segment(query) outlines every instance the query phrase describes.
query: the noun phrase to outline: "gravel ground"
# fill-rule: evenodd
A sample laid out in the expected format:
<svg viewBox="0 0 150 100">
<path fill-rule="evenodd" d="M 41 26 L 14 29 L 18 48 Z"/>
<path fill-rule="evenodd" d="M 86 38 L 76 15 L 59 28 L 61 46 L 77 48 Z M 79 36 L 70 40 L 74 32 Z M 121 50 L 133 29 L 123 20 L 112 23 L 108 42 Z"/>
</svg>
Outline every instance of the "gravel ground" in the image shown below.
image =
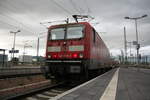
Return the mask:
<svg viewBox="0 0 150 100">
<path fill-rule="evenodd" d="M 14 78 L 0 79 L 0 89 L 4 89 L 13 87 L 18 86 L 20 86 L 33 83 L 44 81 L 47 80 L 43 77 L 45 76 L 39 75 L 35 75 L 33 76 L 19 77 Z"/>
</svg>

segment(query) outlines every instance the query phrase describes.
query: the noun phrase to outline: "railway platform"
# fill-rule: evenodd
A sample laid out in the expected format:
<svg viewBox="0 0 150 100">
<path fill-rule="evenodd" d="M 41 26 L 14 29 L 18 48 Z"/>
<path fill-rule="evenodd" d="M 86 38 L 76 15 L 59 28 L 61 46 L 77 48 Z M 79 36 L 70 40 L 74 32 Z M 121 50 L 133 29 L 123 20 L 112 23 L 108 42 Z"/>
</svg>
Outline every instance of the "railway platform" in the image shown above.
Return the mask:
<svg viewBox="0 0 150 100">
<path fill-rule="evenodd" d="M 89 81 L 64 93 L 55 97 L 54 100 L 150 100 L 150 69 L 137 68 L 133 68 L 127 67 L 129 68 L 117 68 L 112 70 Z"/>
<path fill-rule="evenodd" d="M 12 67 L 8 68 L 10 67 L 6 68 L 8 67 L 4 68 L 0 68 L 0 79 L 14 77 L 23 76 L 27 76 L 31 75 L 29 76 L 34 75 L 38 75 L 42 74 L 41 69 L 39 66 L 35 67 L 28 67 L 24 66 L 22 67 Z"/>
</svg>

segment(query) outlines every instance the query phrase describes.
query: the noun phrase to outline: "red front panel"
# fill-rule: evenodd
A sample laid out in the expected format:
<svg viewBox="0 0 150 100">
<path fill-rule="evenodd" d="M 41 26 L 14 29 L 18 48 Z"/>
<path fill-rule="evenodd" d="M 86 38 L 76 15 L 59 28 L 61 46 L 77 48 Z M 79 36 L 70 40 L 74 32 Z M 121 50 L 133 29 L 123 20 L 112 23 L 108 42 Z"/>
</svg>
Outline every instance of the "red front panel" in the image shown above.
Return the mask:
<svg viewBox="0 0 150 100">
<path fill-rule="evenodd" d="M 49 54 L 50 56 L 51 54 L 51 59 L 66 59 L 79 58 L 79 55 L 84 55 L 84 50 L 78 51 L 70 51 L 69 48 L 71 46 L 83 46 L 84 48 L 84 39 L 83 39 L 79 41 L 77 40 L 68 40 L 66 41 L 62 40 L 52 41 L 48 42 L 47 52 L 46 56 L 47 54 L 47 59 Z M 56 47 L 60 48 L 59 51 L 54 51 L 48 52 L 48 47 Z"/>
<path fill-rule="evenodd" d="M 89 59 L 90 57 L 90 42 L 89 44 L 90 40 L 89 41 L 90 37 L 90 27 L 89 29 L 90 25 L 87 23 L 79 23 L 85 26 L 84 27 L 83 34 L 84 34 L 83 38 L 78 39 L 74 39 L 60 40 L 48 40 L 47 42 L 46 57 L 48 59 Z M 52 28 L 56 28 L 53 26 L 51 28 L 50 26 L 50 30 Z M 56 27 L 58 27 L 57 25 Z"/>
</svg>

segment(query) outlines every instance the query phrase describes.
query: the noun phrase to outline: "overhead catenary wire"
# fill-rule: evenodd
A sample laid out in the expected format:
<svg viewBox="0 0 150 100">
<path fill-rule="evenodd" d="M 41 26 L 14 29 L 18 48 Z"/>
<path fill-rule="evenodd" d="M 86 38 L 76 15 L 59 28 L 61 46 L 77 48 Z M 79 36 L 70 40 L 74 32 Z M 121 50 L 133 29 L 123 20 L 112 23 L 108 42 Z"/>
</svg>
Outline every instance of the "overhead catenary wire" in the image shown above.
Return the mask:
<svg viewBox="0 0 150 100">
<path fill-rule="evenodd" d="M 23 29 L 30 33 L 34 33 L 31 31 L 27 28 L 24 27 L 26 26 L 22 27 L 22 29 Z M 13 20 L 16 22 L 17 21 L 15 19 L 10 17 L 6 15 L 2 15 L 1 13 L 1 15 Z M 20 26 L 16 25 L 16 27 L 21 28 Z M 22 24 L 21 23 L 17 22 L 18 24 Z M 6 23 L 6 22 L 3 21 L 3 23 Z M 9 25 L 10 25 L 11 24 L 9 24 Z M 13 26 L 14 26 L 14 25 L 13 24 Z M 22 25 L 22 26 L 23 26 L 24 25 Z M 7 23 L 7 24 L 8 24 L 8 23 Z"/>
<path fill-rule="evenodd" d="M 31 33 L 33 33 L 32 30 L 33 29 L 31 29 L 27 26 L 21 22 L 10 16 L 6 15 L 6 11 L 5 13 L 0 13 L 0 15 L 7 17 L 7 18 L 12 20 L 19 24 L 21 25 L 19 26 L 24 26 L 22 27 L 27 29 L 23 29 Z M 13 10 L 8 8 L 8 6 L 6 9 L 6 6 L 1 4 L 1 6 L 3 6 L 2 10 L 3 9 L 5 12 L 6 10 L 9 11 L 16 13 L 13 11 Z M 12 7 L 12 6 L 11 5 L 11 7 Z"/>
<path fill-rule="evenodd" d="M 86 12 L 85 11 L 81 6 L 80 8 L 79 4 L 77 4 L 74 2 L 73 2 L 75 6 L 76 4 L 76 6 L 79 10 L 79 11 L 81 14 L 82 16 L 82 14 Z"/>
<path fill-rule="evenodd" d="M 69 0 L 74 9 L 81 15 L 81 11 L 77 9 L 77 5 L 72 1 L 74 0 Z"/>
<path fill-rule="evenodd" d="M 74 0 L 70 0 L 70 2 L 75 10 L 81 15 L 85 12 L 80 6 L 76 7 L 78 6 L 72 1 Z M 67 14 L 72 15 L 72 14 L 69 10 L 64 7 L 59 3 L 54 0 L 51 0 L 54 4 L 60 8 L 67 13 Z M 90 12 L 90 9 L 87 4 L 88 11 Z M 89 21 L 91 21 L 90 19 Z M 77 9 L 78 8 L 80 9 Z"/>
<path fill-rule="evenodd" d="M 78 8 L 79 8 L 81 13 L 85 13 L 85 12 L 78 4 Z"/>
<path fill-rule="evenodd" d="M 91 16 L 92 10 L 90 8 L 88 4 L 87 0 L 84 0 L 85 6 L 87 9 L 87 14 L 90 18 L 91 17 L 91 19 L 87 21 L 90 22 L 94 19 L 95 19 L 95 18 Z"/>
<path fill-rule="evenodd" d="M 85 11 L 82 7 L 79 6 L 79 2 L 78 4 L 74 2 L 72 1 L 74 0 L 69 0 L 74 7 L 75 10 L 76 8 L 80 15 L 82 15 L 86 12 Z"/>
<path fill-rule="evenodd" d="M 25 31 L 28 32 L 29 32 L 29 31 L 21 27 L 19 27 L 15 25 L 8 23 L 2 20 L 0 20 L 1 23 L 11 26 L 16 29 L 20 29 Z"/>
<path fill-rule="evenodd" d="M 88 16 L 91 12 L 91 10 L 89 6 L 88 7 L 88 3 L 87 0 L 84 0 L 86 6 L 88 11 L 87 12 Z"/>
<path fill-rule="evenodd" d="M 7 5 L 10 4 L 12 8 L 15 8 L 13 12 L 15 13 L 15 10 L 18 9 L 14 4 L 15 3 L 10 2 L 7 2 Z M 25 7 L 28 5 L 23 1 L 21 1 L 21 4 L 20 4 L 22 8 L 24 6 Z M 28 12 L 34 11 L 33 10 L 32 8 L 28 6 L 28 9 L 23 9 Z M 30 29 L 31 31 L 32 29 L 30 27 L 24 26 Z M 12 10 L 11 8 L 10 10 Z M 8 7 L 7 6 L 7 8 L 8 8 Z M 29 16 L 29 15 L 28 14 L 28 16 Z M 31 18 L 32 18 L 32 17 L 31 16 Z M 37 22 L 37 24 L 38 24 L 38 23 Z M 24 23 L 24 25 L 25 25 L 25 24 Z M 32 31 L 32 33 L 33 33 L 33 32 Z"/>
<path fill-rule="evenodd" d="M 54 0 L 49 0 L 51 1 L 57 6 L 66 12 L 67 14 L 72 15 L 72 13 L 68 10 L 65 8 L 60 4 Z"/>
<path fill-rule="evenodd" d="M 8 23 L 4 21 L 0 20 L 0 22 L 9 26 L 11 26 L 10 29 L 11 27 L 15 29 L 20 29 L 24 31 L 25 32 L 29 32 L 27 30 L 22 28 L 23 27 L 19 27 L 15 25 Z"/>
<path fill-rule="evenodd" d="M 63 9 L 66 13 L 70 15 L 71 14 L 71 11 L 70 11 L 64 7 L 62 6 L 62 4 L 59 3 L 58 1 L 55 1 L 55 0 L 51 0 L 54 4 L 57 5 L 59 8 Z M 24 25 L 23 23 L 11 17 L 3 14 L 3 16 L 5 16 L 8 17 L 9 19 L 12 19 L 17 22 L 19 24 L 24 27 L 23 28 L 26 28 L 26 30 L 28 30 L 28 32 L 33 33 L 32 31 L 30 31 L 30 30 L 33 30 L 29 28 L 28 26 Z M 73 2 L 73 0 L 70 0 L 72 5 L 73 5 L 74 9 L 79 13 L 80 13 L 80 14 L 83 13 L 81 12 L 81 8 L 76 6 L 77 6 L 75 2 Z M 87 8 L 89 9 L 88 11 L 90 10 L 89 8 L 86 1 Z M 13 6 L 13 9 L 14 7 L 16 8 L 15 6 Z M 9 10 L 11 10 L 10 8 Z M 83 11 L 83 9 L 82 10 Z M 12 5 L 12 4 L 11 4 Z M 79 8 L 79 9 L 78 9 Z M 79 9 L 80 9 L 80 10 Z M 30 29 L 30 30 L 29 29 Z"/>
<path fill-rule="evenodd" d="M 84 15 L 84 12 L 86 12 L 86 11 L 83 10 L 82 8 L 81 9 L 79 5 L 77 6 L 75 2 L 73 2 L 73 0 L 69 0 L 75 10 L 81 15 Z M 89 18 L 90 18 L 89 20 L 86 19 L 82 19 L 83 21 L 87 21 L 89 22 L 94 19 L 94 17 L 90 16 L 91 9 L 90 9 L 86 0 L 84 0 L 84 2 L 86 6 L 85 6 L 87 8 L 88 11 L 87 11 L 87 13 L 85 13 L 85 15 L 88 15 Z M 79 8 L 79 9 L 76 8 Z M 79 10 L 80 9 L 80 10 Z M 81 11 L 82 10 L 82 11 Z"/>
<path fill-rule="evenodd" d="M 0 14 L 1 15 L 7 17 L 8 19 L 10 19 L 16 22 L 17 21 L 18 24 L 20 24 L 21 26 L 16 25 L 18 28 L 21 28 L 21 26 L 24 26 L 24 27 L 22 27 L 22 29 L 26 30 L 27 32 L 29 32 L 29 33 L 34 33 L 28 29 L 26 26 L 23 25 L 15 19 L 13 18 L 3 14 Z M 11 25 L 9 24 L 9 25 Z M 4 21 L 3 21 L 4 22 Z M 5 23 L 6 23 L 6 22 Z M 8 23 L 7 23 L 8 24 Z M 25 27 L 26 27 L 26 28 Z"/>
<path fill-rule="evenodd" d="M 1 23 L 6 24 L 15 28 L 19 28 L 19 27 L 5 22 L 1 20 L 0 21 Z"/>
</svg>

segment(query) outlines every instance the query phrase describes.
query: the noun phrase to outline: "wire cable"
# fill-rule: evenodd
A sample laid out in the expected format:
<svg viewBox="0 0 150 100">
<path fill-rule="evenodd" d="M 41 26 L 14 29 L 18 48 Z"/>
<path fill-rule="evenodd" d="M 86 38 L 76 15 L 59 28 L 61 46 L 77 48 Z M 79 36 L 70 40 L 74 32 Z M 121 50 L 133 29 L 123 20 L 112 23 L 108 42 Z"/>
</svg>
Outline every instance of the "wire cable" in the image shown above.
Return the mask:
<svg viewBox="0 0 150 100">
<path fill-rule="evenodd" d="M 74 9 L 81 15 L 81 13 L 79 9 L 78 11 L 76 4 L 72 1 L 74 0 L 69 0 Z"/>
<path fill-rule="evenodd" d="M 0 21 L 1 23 L 6 24 L 15 28 L 19 28 L 19 27 L 5 22 L 1 20 Z"/>
<path fill-rule="evenodd" d="M 5 13 L 0 13 L 0 15 L 7 17 L 8 18 L 15 21 L 17 23 L 24 27 L 23 28 L 26 28 L 27 31 L 31 33 L 34 33 L 31 31 L 32 29 L 28 27 L 29 27 L 22 23 L 23 23 L 15 19 L 16 19 L 5 14 Z M 8 7 L 6 8 L 6 6 L 3 5 L 0 5 L 4 7 L 2 9 L 5 11 L 5 10 L 10 11 L 15 13 L 12 9 L 10 9 Z M 12 5 L 11 5 L 12 8 Z M 5 8 L 5 9 L 4 8 Z"/>
<path fill-rule="evenodd" d="M 70 15 L 71 13 L 72 15 L 72 13 L 61 5 L 57 2 L 54 0 L 49 0 L 51 1 L 60 8 L 63 9 L 66 13 Z"/>
<path fill-rule="evenodd" d="M 87 12 L 88 16 L 91 12 L 91 10 L 89 6 L 88 7 L 88 3 L 87 0 L 84 0 L 86 6 L 88 11 Z"/>
</svg>

